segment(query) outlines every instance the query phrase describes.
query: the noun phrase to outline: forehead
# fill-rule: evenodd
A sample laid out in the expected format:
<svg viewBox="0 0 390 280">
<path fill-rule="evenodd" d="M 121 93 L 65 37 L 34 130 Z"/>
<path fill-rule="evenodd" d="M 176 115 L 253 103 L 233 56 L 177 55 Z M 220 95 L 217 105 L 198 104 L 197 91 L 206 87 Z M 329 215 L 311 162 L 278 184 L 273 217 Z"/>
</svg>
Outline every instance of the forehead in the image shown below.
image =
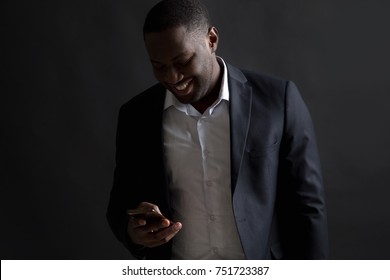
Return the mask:
<svg viewBox="0 0 390 280">
<path fill-rule="evenodd" d="M 175 58 L 177 55 L 185 53 L 190 53 L 194 51 L 197 43 L 197 39 L 193 32 L 188 32 L 184 26 L 180 26 L 176 27 L 173 27 L 160 32 L 154 32 L 145 34 L 145 44 L 149 55 L 152 60 L 160 61 L 169 60 Z"/>
</svg>

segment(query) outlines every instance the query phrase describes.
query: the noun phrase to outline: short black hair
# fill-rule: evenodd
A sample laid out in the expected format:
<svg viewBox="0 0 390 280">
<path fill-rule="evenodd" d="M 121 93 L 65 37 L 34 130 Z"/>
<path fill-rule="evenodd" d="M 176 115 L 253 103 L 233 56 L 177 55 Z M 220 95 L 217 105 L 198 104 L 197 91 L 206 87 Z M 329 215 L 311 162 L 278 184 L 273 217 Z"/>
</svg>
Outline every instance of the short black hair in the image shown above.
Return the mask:
<svg viewBox="0 0 390 280">
<path fill-rule="evenodd" d="M 206 32 L 210 26 L 210 19 L 208 11 L 204 4 L 197 0 L 162 0 L 152 7 L 146 16 L 143 28 L 143 34 L 155 32 L 160 32 L 173 27 L 185 26 L 188 31 L 197 31 Z"/>
</svg>

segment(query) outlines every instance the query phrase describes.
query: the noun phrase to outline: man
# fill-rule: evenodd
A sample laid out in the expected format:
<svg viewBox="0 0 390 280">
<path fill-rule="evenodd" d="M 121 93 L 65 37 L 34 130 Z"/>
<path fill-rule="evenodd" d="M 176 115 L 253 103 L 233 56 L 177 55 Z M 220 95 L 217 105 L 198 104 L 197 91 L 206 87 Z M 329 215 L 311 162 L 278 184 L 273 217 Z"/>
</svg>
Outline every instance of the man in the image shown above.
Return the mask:
<svg viewBox="0 0 390 280">
<path fill-rule="evenodd" d="M 292 82 L 235 68 L 216 55 L 218 43 L 218 30 L 210 24 L 206 8 L 197 0 L 167 0 L 160 2 L 149 11 L 144 24 L 144 41 L 158 83 L 135 97 L 121 107 L 118 121 L 116 166 L 107 217 L 114 234 L 136 258 L 147 259 L 323 259 L 328 257 L 326 215 L 319 159 L 311 119 L 296 87 Z"/>
</svg>

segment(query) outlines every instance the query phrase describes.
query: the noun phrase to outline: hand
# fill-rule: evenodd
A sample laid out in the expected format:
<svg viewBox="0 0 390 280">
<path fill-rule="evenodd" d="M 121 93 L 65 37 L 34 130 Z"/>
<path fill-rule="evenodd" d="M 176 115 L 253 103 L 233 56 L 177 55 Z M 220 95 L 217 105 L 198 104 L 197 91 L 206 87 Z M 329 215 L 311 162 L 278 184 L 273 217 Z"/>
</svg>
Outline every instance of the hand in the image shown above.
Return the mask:
<svg viewBox="0 0 390 280">
<path fill-rule="evenodd" d="M 127 230 L 130 238 L 134 243 L 150 248 L 162 245 L 172 239 L 180 230 L 183 225 L 179 222 L 173 222 L 162 215 L 157 205 L 146 202 L 142 202 L 136 209 L 128 210 L 127 212 L 130 217 Z"/>
</svg>

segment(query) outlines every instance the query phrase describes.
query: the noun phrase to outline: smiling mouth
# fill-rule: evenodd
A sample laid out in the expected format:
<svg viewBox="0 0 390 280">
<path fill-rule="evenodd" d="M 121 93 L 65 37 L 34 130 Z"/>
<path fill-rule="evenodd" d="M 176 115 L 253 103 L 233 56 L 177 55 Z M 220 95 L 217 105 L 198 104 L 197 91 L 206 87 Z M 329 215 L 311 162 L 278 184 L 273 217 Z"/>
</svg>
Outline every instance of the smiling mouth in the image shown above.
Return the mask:
<svg viewBox="0 0 390 280">
<path fill-rule="evenodd" d="M 192 81 L 192 79 L 190 80 L 188 80 L 184 82 L 182 82 L 178 84 L 173 86 L 174 89 L 179 92 L 185 92 L 189 87 Z"/>
</svg>

